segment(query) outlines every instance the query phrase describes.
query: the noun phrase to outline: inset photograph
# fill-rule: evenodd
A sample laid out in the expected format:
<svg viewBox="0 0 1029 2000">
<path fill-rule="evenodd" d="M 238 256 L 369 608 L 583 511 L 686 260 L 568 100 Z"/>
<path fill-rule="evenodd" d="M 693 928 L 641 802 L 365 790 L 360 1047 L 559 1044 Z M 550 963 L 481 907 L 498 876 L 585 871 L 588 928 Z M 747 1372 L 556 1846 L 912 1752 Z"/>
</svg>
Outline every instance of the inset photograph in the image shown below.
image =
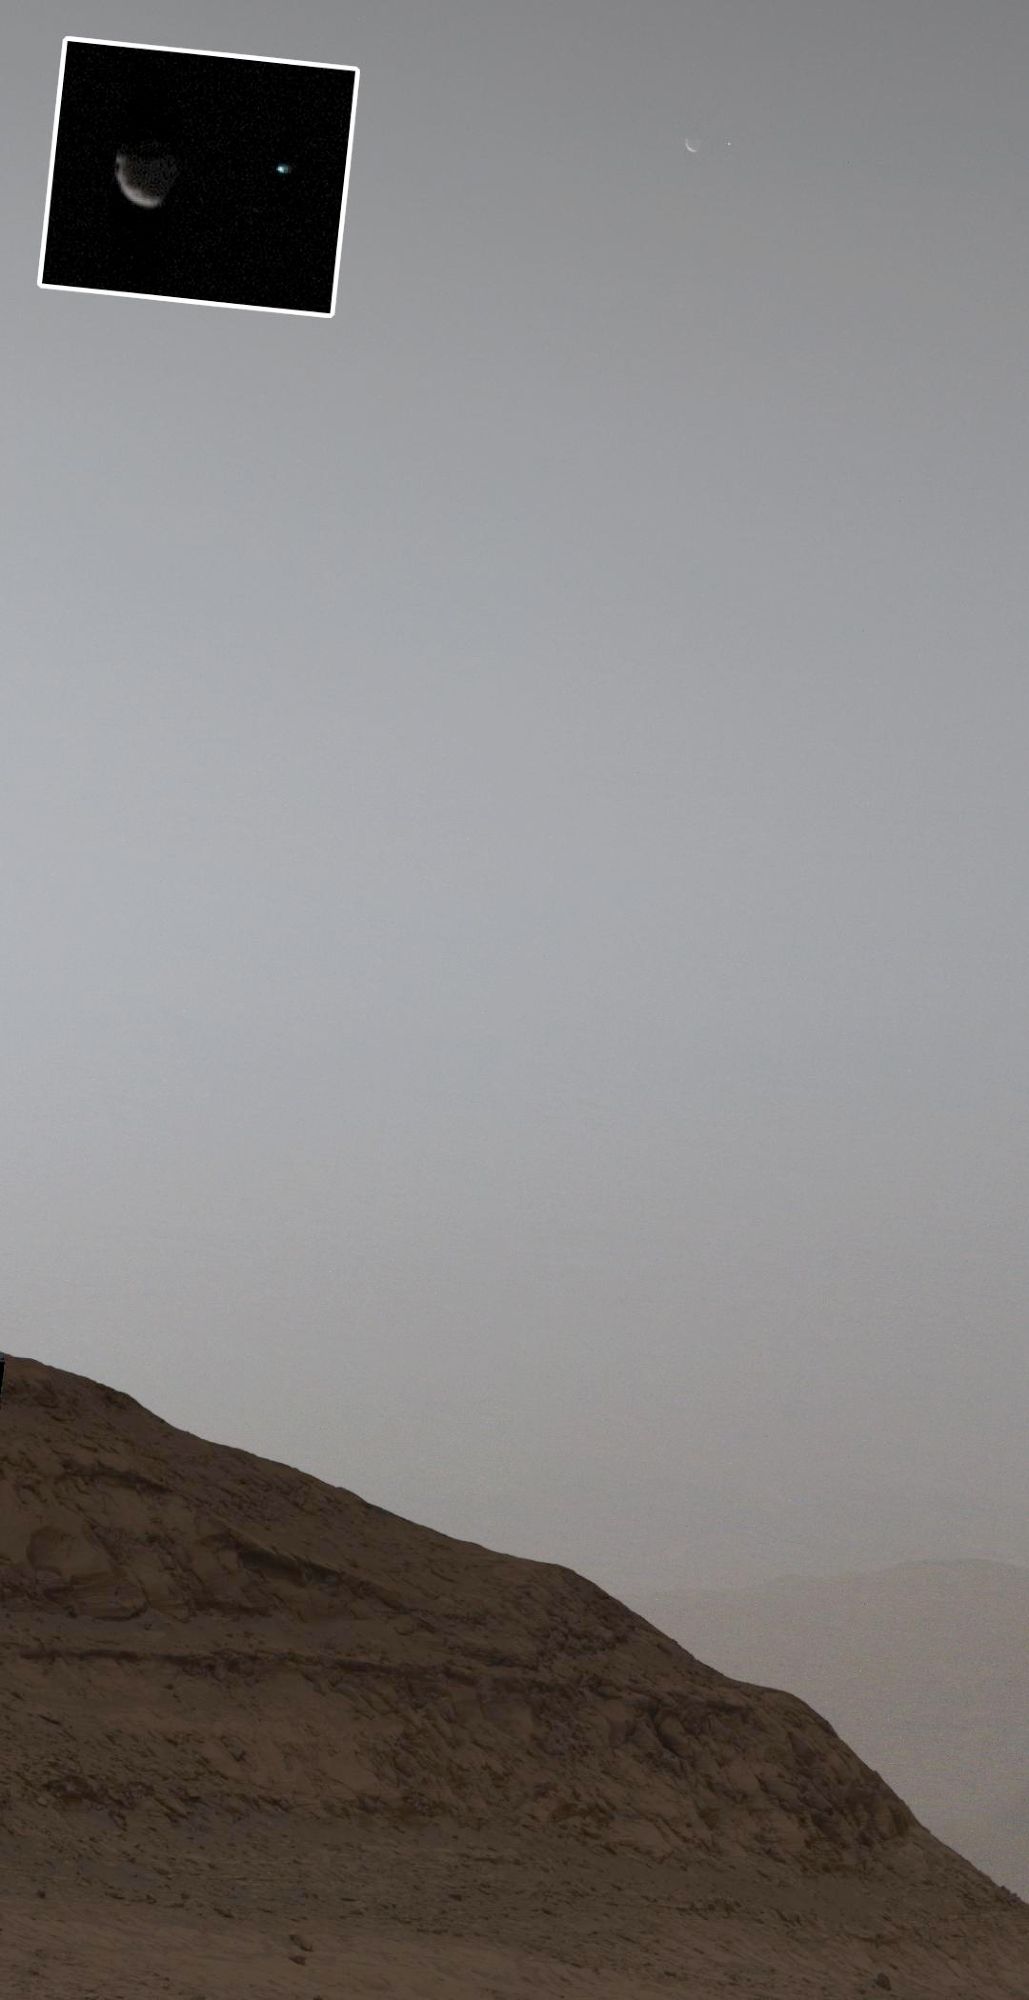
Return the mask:
<svg viewBox="0 0 1029 2000">
<path fill-rule="evenodd" d="M 359 71 L 351 67 L 68 37 L 62 47 L 38 281 L 39 286 L 329 317 L 335 312 Z"/>
</svg>

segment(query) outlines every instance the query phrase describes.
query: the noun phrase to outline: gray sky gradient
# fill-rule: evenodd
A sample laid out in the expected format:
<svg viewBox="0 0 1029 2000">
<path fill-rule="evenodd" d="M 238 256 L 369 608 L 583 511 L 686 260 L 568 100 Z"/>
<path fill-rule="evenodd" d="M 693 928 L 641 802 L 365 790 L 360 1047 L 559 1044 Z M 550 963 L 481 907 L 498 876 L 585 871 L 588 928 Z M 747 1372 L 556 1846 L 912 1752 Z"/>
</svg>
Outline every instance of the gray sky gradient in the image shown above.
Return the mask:
<svg viewBox="0 0 1029 2000">
<path fill-rule="evenodd" d="M 706 1584 L 874 1558 L 975 1553 L 1029 1562 L 1027 695 L 1029 16 L 1021 0 L 755 0 L 308 5 L 53 6 L 19 13 L 2 79 L 10 159 L 1 194 L 9 282 L 0 773 L 4 1344 L 118 1384 L 177 1424 L 293 1463 L 451 1532 L 571 1563 L 607 1583 Z M 336 318 L 328 322 L 35 288 L 61 36 L 71 33 L 360 65 L 361 77 Z"/>
</svg>

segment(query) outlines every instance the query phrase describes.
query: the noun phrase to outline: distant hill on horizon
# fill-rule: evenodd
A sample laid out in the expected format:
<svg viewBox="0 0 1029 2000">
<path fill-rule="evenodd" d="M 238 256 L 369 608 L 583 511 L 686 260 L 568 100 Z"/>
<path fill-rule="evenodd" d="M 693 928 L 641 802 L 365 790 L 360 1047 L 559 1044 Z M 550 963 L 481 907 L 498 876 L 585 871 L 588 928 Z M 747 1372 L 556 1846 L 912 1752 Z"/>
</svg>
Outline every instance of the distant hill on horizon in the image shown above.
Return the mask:
<svg viewBox="0 0 1029 2000">
<path fill-rule="evenodd" d="M 788 1686 L 816 1708 L 913 1806 L 923 1823 L 994 1878 L 1029 1899 L 1029 1567 L 964 1556 L 949 1562 L 928 1560 L 828 1578 L 790 1576 L 736 1590 L 639 1592 L 630 1601 L 660 1628 L 732 1676 L 771 1686 Z"/>
<path fill-rule="evenodd" d="M 913 1475 L 907 1481 L 877 1476 L 859 1480 L 827 1467 L 799 1469 L 792 1491 L 770 1473 L 746 1466 L 714 1476 L 684 1461 L 673 1471 L 619 1459 L 605 1465 L 590 1457 L 576 1463 L 535 1462 L 520 1487 L 510 1472 L 503 1486 L 461 1481 L 459 1467 L 421 1478 L 403 1472 L 405 1503 L 399 1510 L 450 1533 L 472 1537 L 499 1550 L 568 1564 L 622 1599 L 658 1599 L 670 1586 L 690 1592 L 760 1588 L 788 1576 L 827 1579 L 922 1560 L 984 1560 L 1029 1567 L 1029 1502 L 1018 1497 Z M 392 1489 L 387 1481 L 376 1487 L 375 1498 Z"/>
</svg>

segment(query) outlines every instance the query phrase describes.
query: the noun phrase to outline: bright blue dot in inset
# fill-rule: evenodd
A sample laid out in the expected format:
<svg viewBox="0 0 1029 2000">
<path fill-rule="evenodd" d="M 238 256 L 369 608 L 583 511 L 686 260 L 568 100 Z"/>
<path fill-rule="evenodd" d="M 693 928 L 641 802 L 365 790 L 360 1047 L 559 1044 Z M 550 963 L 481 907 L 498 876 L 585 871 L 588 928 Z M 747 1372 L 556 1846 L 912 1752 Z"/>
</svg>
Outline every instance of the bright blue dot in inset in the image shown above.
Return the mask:
<svg viewBox="0 0 1029 2000">
<path fill-rule="evenodd" d="M 292 169 L 289 163 L 278 163 L 276 170 L 280 175 L 288 175 Z"/>
</svg>

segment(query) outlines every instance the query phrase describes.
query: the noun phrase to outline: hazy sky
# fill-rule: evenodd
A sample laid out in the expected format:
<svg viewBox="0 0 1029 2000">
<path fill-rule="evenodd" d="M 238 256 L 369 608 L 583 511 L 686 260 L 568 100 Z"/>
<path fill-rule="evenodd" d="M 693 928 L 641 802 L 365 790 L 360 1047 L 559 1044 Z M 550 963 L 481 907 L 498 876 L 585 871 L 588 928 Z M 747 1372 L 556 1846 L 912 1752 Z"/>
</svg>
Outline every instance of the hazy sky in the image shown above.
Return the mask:
<svg viewBox="0 0 1029 2000">
<path fill-rule="evenodd" d="M 2 79 L 8 163 L 0 191 L 7 280 L 0 697 L 0 1152 L 6 1347 L 117 1384 L 178 1425 L 288 1461 L 449 1532 L 573 1564 L 613 1587 L 642 1570 L 670 1586 L 892 1554 L 1029 1556 L 1028 671 L 1029 12 L 1020 0 L 548 0 L 96 6 L 37 4 L 13 22 Z M 356 64 L 361 75 L 336 318 L 325 322 L 36 288 L 60 44 L 65 33 Z"/>
</svg>

